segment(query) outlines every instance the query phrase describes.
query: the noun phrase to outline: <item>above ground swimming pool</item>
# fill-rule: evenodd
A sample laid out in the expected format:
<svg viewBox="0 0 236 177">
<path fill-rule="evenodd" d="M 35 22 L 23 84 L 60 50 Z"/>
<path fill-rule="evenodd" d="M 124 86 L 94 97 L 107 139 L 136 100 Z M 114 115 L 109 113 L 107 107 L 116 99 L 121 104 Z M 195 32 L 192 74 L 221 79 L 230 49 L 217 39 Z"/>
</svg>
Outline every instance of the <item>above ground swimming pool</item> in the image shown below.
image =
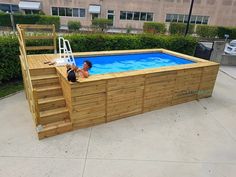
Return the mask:
<svg viewBox="0 0 236 177">
<path fill-rule="evenodd" d="M 146 69 L 151 68 L 158 68 L 166 66 L 171 66 L 196 63 L 194 61 L 188 60 L 182 58 L 167 54 L 158 52 L 153 52 L 155 53 L 149 53 L 127 54 L 114 55 L 102 56 L 98 56 L 80 57 L 76 57 L 75 60 L 77 66 L 81 67 L 83 63 L 83 61 L 88 60 L 92 62 L 93 66 L 90 72 L 91 75 L 100 74 L 112 73 L 117 72 L 122 72 L 129 71 Z"/>
</svg>

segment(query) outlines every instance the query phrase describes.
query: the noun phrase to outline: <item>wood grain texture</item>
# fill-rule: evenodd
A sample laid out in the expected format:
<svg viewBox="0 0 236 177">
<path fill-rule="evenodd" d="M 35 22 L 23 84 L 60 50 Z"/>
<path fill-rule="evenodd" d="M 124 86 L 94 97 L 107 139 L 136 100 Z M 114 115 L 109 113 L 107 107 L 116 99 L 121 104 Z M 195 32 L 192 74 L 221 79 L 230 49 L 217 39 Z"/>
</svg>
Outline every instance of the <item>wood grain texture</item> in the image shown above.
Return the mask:
<svg viewBox="0 0 236 177">
<path fill-rule="evenodd" d="M 78 82 L 72 83 L 67 81 L 66 76 L 66 67 L 58 67 L 45 65 L 43 61 L 51 61 L 59 56 L 53 54 L 37 55 L 29 55 L 27 56 L 32 77 L 43 74 L 50 76 L 56 71 L 58 77 L 58 81 L 52 78 L 49 83 L 44 79 L 32 81 L 36 88 L 43 84 L 52 86 L 59 81 L 61 87 L 58 91 L 51 94 L 59 95 L 63 95 L 67 108 L 69 112 L 69 120 L 71 120 L 71 125 L 66 126 L 74 129 L 88 127 L 142 113 L 194 100 L 211 96 L 212 94 L 219 67 L 216 63 L 185 55 L 163 49 L 147 50 L 113 51 L 95 52 L 90 52 L 76 53 L 77 56 L 88 56 L 111 55 L 129 53 L 152 52 L 161 52 L 166 53 L 191 60 L 197 63 L 190 64 L 134 71 L 89 76 L 89 78 L 79 78 Z M 40 133 L 40 136 L 57 134 L 56 128 L 52 129 L 48 128 L 45 134 Z M 39 97 L 50 95 L 49 90 L 38 94 Z M 27 81 L 26 74 L 23 70 L 24 84 L 27 90 Z M 65 104 L 62 100 L 55 103 L 51 107 Z M 47 102 L 42 106 L 41 110 L 45 110 L 49 103 Z M 63 118 L 68 116 L 62 114 Z"/>
</svg>

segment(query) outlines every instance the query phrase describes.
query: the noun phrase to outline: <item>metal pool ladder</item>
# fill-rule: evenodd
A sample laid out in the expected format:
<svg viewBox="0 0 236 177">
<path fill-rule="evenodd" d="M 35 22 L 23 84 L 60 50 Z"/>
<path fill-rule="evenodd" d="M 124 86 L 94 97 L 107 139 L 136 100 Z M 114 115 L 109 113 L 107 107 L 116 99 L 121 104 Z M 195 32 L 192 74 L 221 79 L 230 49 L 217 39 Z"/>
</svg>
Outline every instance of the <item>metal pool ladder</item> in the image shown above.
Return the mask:
<svg viewBox="0 0 236 177">
<path fill-rule="evenodd" d="M 67 63 L 76 65 L 75 64 L 75 62 L 71 47 L 69 41 L 63 38 L 64 37 L 59 37 L 59 48 L 60 60 L 62 60 L 66 62 Z"/>
</svg>

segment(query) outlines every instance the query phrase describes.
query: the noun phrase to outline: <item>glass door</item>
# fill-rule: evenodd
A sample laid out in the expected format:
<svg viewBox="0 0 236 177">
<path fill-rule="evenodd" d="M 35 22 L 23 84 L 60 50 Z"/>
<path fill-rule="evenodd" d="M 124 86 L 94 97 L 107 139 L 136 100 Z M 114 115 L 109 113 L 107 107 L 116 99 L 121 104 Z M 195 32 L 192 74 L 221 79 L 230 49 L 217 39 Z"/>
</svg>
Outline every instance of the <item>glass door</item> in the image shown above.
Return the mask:
<svg viewBox="0 0 236 177">
<path fill-rule="evenodd" d="M 114 10 L 108 10 L 107 15 L 107 19 L 111 20 L 112 21 L 112 25 L 111 26 L 115 25 L 114 24 Z"/>
</svg>

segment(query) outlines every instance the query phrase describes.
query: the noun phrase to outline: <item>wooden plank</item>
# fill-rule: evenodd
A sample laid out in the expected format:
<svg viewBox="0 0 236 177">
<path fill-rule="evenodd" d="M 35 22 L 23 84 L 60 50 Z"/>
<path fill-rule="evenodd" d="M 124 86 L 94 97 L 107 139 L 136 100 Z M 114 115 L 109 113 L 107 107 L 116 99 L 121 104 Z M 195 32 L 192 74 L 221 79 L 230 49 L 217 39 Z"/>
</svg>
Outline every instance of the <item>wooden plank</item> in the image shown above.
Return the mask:
<svg viewBox="0 0 236 177">
<path fill-rule="evenodd" d="M 104 123 L 105 123 L 105 118 L 103 115 L 103 117 L 92 119 L 91 119 L 84 121 L 78 121 L 73 123 L 73 129 L 84 128 L 85 128 L 97 125 Z"/>
<path fill-rule="evenodd" d="M 19 24 L 19 27 L 22 29 L 28 29 L 26 28 L 33 29 L 53 29 L 53 25 L 45 25 L 31 24 Z"/>
<path fill-rule="evenodd" d="M 94 82 L 96 83 L 83 84 L 79 87 L 73 88 L 72 86 L 72 97 L 75 97 L 85 95 L 93 94 L 98 93 L 105 92 L 106 88 L 106 83 L 104 82 L 98 82 L 100 83 Z"/>
<path fill-rule="evenodd" d="M 38 40 L 43 39 L 54 39 L 54 36 L 50 35 L 39 35 L 37 36 L 25 36 L 25 39 L 28 40 L 37 40 L 40 39 Z"/>
<path fill-rule="evenodd" d="M 110 115 L 107 116 L 107 120 L 108 122 L 116 120 L 127 117 L 136 115 L 142 113 L 142 109 L 135 109 L 137 110 L 133 110 L 128 112 L 118 114 Z"/>
<path fill-rule="evenodd" d="M 97 93 L 95 94 L 85 95 L 77 97 L 72 97 L 72 105 L 81 105 L 89 103 L 98 102 L 105 102 L 105 97 L 106 97 L 105 93 Z"/>
<path fill-rule="evenodd" d="M 127 77 L 115 79 L 108 80 L 107 85 L 107 89 L 108 91 L 115 90 L 130 88 L 132 88 L 142 86 L 144 85 L 144 78 L 145 80 L 144 76 L 135 76 L 133 77 Z"/>
<path fill-rule="evenodd" d="M 54 48 L 54 46 L 28 46 L 27 45 L 26 50 L 29 51 L 42 50 L 53 50 Z"/>
</svg>

